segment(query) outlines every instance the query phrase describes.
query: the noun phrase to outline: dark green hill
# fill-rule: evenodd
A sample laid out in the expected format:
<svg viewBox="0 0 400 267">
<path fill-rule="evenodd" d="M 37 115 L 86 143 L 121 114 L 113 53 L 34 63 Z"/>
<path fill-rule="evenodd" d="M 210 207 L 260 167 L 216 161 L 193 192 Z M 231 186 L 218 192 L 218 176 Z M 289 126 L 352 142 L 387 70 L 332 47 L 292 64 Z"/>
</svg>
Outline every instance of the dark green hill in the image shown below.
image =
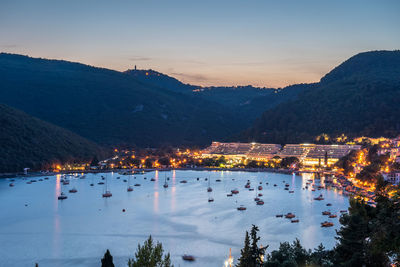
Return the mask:
<svg viewBox="0 0 400 267">
<path fill-rule="evenodd" d="M 321 79 L 319 83 L 309 86 L 298 95 L 297 99 L 281 104 L 274 108 L 265 112 L 255 123 L 253 127 L 246 131 L 240 136 L 241 140 L 265 142 L 277 142 L 284 143 L 312 141 L 319 134 L 324 133 L 334 136 L 343 133 L 352 136 L 396 136 L 400 131 L 400 51 L 375 51 L 357 54 L 337 67 Z"/>
<path fill-rule="evenodd" d="M 8 105 L 20 109 L 34 116 L 72 131 L 82 136 L 102 144 L 125 144 L 141 146 L 156 146 L 164 144 L 181 145 L 203 145 L 208 144 L 214 139 L 221 139 L 241 131 L 247 122 L 243 117 L 238 116 L 239 112 L 217 103 L 189 95 L 171 91 L 141 82 L 130 74 L 64 61 L 40 59 L 18 55 L 2 53 L 0 57 L 0 101 Z"/>
<path fill-rule="evenodd" d="M 247 127 L 266 110 L 276 106 L 280 103 L 296 98 L 298 94 L 303 89 L 302 85 L 289 86 L 283 89 L 267 88 L 254 87 L 250 85 L 246 86 L 217 86 L 205 87 L 181 83 L 178 79 L 150 69 L 148 70 L 133 69 L 125 72 L 145 84 L 159 88 L 181 93 L 216 103 L 223 106 L 228 109 L 232 109 L 236 111 L 239 118 L 243 118 L 244 123 L 241 127 Z"/>
<path fill-rule="evenodd" d="M 99 158 L 104 157 L 104 152 L 99 146 L 69 131 L 40 120 L 20 111 L 2 104 L 0 104 L 0 123 L 1 127 L 0 136 L 0 152 L 1 156 L 0 165 L 0 172 L 14 172 L 21 171 L 26 167 L 33 169 L 39 169 L 42 167 L 48 166 L 53 163 L 60 163 L 84 160 L 91 161 L 95 155 Z"/>
</svg>

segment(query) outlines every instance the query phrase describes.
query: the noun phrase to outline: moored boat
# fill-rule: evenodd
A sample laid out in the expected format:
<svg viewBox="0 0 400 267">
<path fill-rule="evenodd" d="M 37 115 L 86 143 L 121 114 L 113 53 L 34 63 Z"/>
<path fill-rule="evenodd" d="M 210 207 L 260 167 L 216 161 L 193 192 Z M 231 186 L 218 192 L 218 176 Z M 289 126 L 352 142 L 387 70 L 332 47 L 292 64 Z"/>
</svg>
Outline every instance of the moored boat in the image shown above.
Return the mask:
<svg viewBox="0 0 400 267">
<path fill-rule="evenodd" d="M 183 260 L 188 261 L 195 261 L 195 257 L 191 255 L 184 254 L 182 257 Z"/>
<path fill-rule="evenodd" d="M 285 218 L 290 219 L 294 218 L 295 216 L 296 218 L 295 214 L 291 213 L 287 213 L 285 216 Z"/>
<path fill-rule="evenodd" d="M 245 208 L 242 204 L 241 206 L 237 207 L 237 210 L 242 211 L 246 210 L 246 206 Z"/>
<path fill-rule="evenodd" d="M 61 193 L 58 197 L 58 200 L 64 200 L 68 198 L 67 195 L 65 195 L 62 191 Z"/>
<path fill-rule="evenodd" d="M 104 198 L 107 198 L 112 196 L 112 193 L 109 191 L 104 191 L 106 192 L 102 194 L 103 199 Z"/>
<path fill-rule="evenodd" d="M 77 193 L 77 189 L 75 187 L 71 189 L 70 188 L 69 193 Z"/>
<path fill-rule="evenodd" d="M 321 223 L 321 227 L 331 227 L 335 225 L 331 222 L 326 221 Z"/>
<path fill-rule="evenodd" d="M 322 193 L 321 195 L 313 199 L 319 201 L 324 200 L 323 195 L 322 197 Z"/>
</svg>

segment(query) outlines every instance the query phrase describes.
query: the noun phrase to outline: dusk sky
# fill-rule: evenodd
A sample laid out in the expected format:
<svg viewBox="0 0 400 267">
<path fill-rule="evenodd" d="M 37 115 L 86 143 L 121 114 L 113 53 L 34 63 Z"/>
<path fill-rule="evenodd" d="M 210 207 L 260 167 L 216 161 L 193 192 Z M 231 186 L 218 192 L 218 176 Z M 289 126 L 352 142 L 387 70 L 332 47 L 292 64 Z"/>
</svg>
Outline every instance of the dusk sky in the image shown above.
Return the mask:
<svg viewBox="0 0 400 267">
<path fill-rule="evenodd" d="M 201 85 L 248 85 L 274 87 L 297 83 L 318 81 L 324 74 L 354 54 L 370 50 L 391 50 L 400 49 L 400 1 L 339 0 L 331 1 L 284 1 L 251 1 L 239 0 L 217 1 L 133 0 L 79 0 L 51 1 L 31 0 L 0 0 L 0 51 L 23 54 L 35 57 L 62 59 L 123 71 L 136 65 L 140 68 L 151 68 L 175 77 L 185 82 Z"/>
</svg>

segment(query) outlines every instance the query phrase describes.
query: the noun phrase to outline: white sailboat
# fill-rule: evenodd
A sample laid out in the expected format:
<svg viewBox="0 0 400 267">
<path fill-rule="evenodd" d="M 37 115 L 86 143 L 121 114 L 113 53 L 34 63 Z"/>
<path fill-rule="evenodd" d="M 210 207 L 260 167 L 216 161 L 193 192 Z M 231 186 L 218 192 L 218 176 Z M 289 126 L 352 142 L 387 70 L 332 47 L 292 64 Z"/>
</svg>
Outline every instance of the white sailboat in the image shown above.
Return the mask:
<svg viewBox="0 0 400 267">
<path fill-rule="evenodd" d="M 166 177 L 166 173 L 165 175 L 165 181 L 163 186 L 164 188 L 168 188 L 167 178 Z"/>
<path fill-rule="evenodd" d="M 127 191 L 129 192 L 133 191 L 133 188 L 130 184 L 130 176 L 128 179 L 128 184 Z"/>
<path fill-rule="evenodd" d="M 105 179 L 105 191 L 102 195 L 103 198 L 107 198 L 112 196 L 111 190 L 110 192 L 108 189 L 107 179 Z"/>
</svg>

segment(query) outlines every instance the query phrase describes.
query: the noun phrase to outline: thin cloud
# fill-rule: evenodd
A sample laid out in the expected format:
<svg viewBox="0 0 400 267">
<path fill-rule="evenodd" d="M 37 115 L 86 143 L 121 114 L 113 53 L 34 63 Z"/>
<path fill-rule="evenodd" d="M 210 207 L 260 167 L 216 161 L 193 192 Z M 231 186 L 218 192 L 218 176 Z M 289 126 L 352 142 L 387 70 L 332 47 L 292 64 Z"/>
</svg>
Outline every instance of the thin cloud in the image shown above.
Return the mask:
<svg viewBox="0 0 400 267">
<path fill-rule="evenodd" d="M 172 72 L 171 75 L 177 76 L 182 79 L 187 80 L 199 82 L 209 81 L 210 79 L 207 77 L 203 75 L 199 74 L 190 74 L 182 73 Z"/>
<path fill-rule="evenodd" d="M 7 49 L 11 48 L 15 48 L 18 46 L 15 44 L 2 44 L 4 45 L 0 45 L 1 48 L 7 48 Z"/>
<path fill-rule="evenodd" d="M 132 61 L 149 61 L 153 59 L 149 57 L 136 56 L 132 56 L 134 57 L 130 57 L 129 60 Z"/>
</svg>

